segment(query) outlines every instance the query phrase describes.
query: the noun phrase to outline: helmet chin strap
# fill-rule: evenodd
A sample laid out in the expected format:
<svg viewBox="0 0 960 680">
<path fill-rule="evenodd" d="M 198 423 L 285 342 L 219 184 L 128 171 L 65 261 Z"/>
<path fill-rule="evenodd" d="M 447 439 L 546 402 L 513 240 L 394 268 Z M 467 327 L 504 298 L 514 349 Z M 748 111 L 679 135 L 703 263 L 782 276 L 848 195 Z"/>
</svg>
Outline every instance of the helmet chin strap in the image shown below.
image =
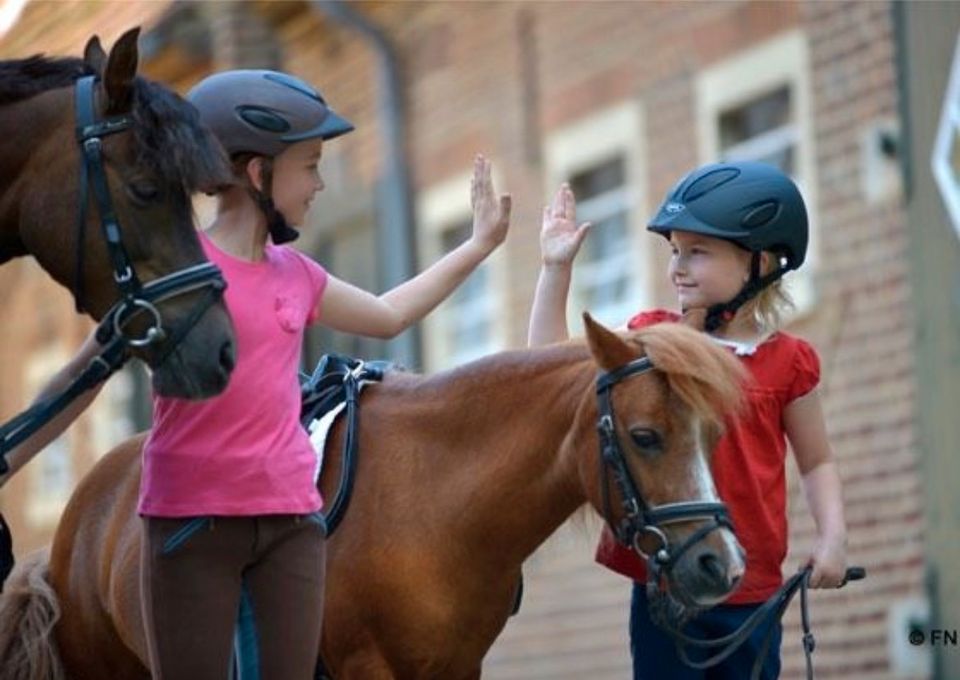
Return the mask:
<svg viewBox="0 0 960 680">
<path fill-rule="evenodd" d="M 264 190 L 260 191 L 253 187 L 249 189 L 250 195 L 266 217 L 268 232 L 274 244 L 279 245 L 296 240 L 299 236 L 299 231 L 290 226 L 284 215 L 276 207 L 272 199 L 272 159 L 264 158 L 262 164 L 262 172 L 261 177 Z"/>
<path fill-rule="evenodd" d="M 708 308 L 704 324 L 704 330 L 709 333 L 718 329 L 733 319 L 740 307 L 757 295 L 765 288 L 779 279 L 786 273 L 787 269 L 779 262 L 776 270 L 765 276 L 760 276 L 761 253 L 755 250 L 751 255 L 750 276 L 748 281 L 737 295 L 728 302 L 716 304 Z"/>
</svg>

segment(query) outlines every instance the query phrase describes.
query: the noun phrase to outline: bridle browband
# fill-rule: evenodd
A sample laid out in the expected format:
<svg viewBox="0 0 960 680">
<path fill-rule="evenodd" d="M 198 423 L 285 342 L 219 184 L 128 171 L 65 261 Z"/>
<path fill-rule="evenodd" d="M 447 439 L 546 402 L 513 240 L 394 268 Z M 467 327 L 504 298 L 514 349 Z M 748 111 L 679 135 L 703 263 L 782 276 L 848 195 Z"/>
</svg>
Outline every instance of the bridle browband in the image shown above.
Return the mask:
<svg viewBox="0 0 960 680">
<path fill-rule="evenodd" d="M 612 388 L 625 379 L 647 373 L 656 367 L 646 355 L 599 376 L 596 385 L 598 404 L 598 422 L 601 486 L 604 518 L 619 542 L 647 560 L 648 574 L 647 588 L 649 594 L 662 593 L 663 578 L 669 578 L 673 568 L 687 551 L 711 532 L 723 528 L 734 529 L 725 503 L 704 501 L 678 502 L 652 507 L 645 502 L 628 468 L 616 431 L 612 395 Z M 668 524 L 703 520 L 704 524 L 677 547 L 672 546 L 663 528 Z M 614 521 L 609 486 L 611 473 L 619 492 L 623 514 L 619 522 Z M 640 545 L 640 538 L 652 534 L 659 542 L 659 547 L 651 553 L 645 552 Z"/>
<path fill-rule="evenodd" d="M 76 136 L 81 149 L 75 276 L 73 290 L 77 311 L 84 312 L 84 249 L 87 209 L 91 188 L 119 296 L 117 301 L 101 319 L 96 335 L 98 341 L 105 348 L 65 390 L 49 399 L 36 404 L 0 427 L 0 475 L 9 470 L 4 455 L 36 432 L 80 394 L 106 379 L 127 361 L 130 348 L 144 348 L 166 342 L 166 346 L 153 357 L 153 364 L 158 367 L 181 342 L 210 306 L 220 298 L 227 285 L 219 269 L 209 261 L 189 266 L 142 284 L 124 246 L 103 163 L 102 137 L 130 129 L 133 117 L 125 115 L 97 119 L 94 106 L 95 75 L 77 79 L 75 94 Z M 201 289 L 206 293 L 171 334 L 167 332 L 157 303 Z M 149 326 L 140 337 L 128 335 L 126 329 L 130 321 L 143 314 L 149 315 Z"/>
</svg>

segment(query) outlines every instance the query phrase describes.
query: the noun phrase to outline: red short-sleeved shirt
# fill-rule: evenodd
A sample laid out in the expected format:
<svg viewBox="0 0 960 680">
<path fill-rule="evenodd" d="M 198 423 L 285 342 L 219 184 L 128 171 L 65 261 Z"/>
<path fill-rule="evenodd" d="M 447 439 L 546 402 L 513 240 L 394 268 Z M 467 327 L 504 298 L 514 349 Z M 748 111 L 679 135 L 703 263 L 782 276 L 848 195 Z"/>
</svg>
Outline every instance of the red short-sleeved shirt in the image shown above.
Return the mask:
<svg viewBox="0 0 960 680">
<path fill-rule="evenodd" d="M 747 399 L 746 411 L 736 421 L 727 423 L 727 429 L 714 451 L 711 465 L 719 495 L 729 507 L 738 539 L 747 553 L 746 572 L 740 587 L 726 602 L 736 604 L 761 602 L 773 594 L 782 584 L 781 566 L 787 550 L 785 462 L 786 440 L 782 417 L 784 408 L 793 400 L 811 391 L 819 381 L 819 359 L 814 349 L 806 341 L 779 331 L 757 347 L 753 354 L 740 357 L 753 379 L 745 388 Z M 597 561 L 611 569 L 636 580 L 646 580 L 646 564 L 636 553 L 618 543 L 606 527 L 597 550 Z M 663 310 L 655 310 L 634 316 L 627 325 L 633 330 L 661 322 L 680 320 L 677 314 Z"/>
</svg>

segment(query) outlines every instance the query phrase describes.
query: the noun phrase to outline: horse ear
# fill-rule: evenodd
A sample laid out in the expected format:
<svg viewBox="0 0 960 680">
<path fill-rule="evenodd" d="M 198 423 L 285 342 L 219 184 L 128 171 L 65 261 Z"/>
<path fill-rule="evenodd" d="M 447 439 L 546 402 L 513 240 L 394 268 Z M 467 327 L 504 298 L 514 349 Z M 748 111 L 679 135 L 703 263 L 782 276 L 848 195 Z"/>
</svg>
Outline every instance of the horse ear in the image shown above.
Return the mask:
<svg viewBox="0 0 960 680">
<path fill-rule="evenodd" d="M 698 331 L 705 331 L 705 325 L 707 313 L 707 310 L 702 308 L 696 308 L 684 312 L 681 319 L 682 324 Z"/>
<path fill-rule="evenodd" d="M 95 72 L 98 76 L 102 76 L 107 59 L 107 56 L 102 47 L 98 36 L 94 35 L 88 41 L 84 49 L 84 63 Z"/>
<path fill-rule="evenodd" d="M 593 319 L 589 312 L 583 312 L 583 319 L 589 348 L 597 364 L 603 369 L 609 371 L 624 365 L 639 356 L 637 350 L 612 331 Z"/>
<path fill-rule="evenodd" d="M 137 41 L 141 27 L 135 27 L 122 35 L 112 48 L 106 65 L 104 79 L 108 102 L 106 110 L 108 114 L 122 113 L 130 110 L 132 104 L 133 82 L 136 75 L 138 60 Z"/>
</svg>

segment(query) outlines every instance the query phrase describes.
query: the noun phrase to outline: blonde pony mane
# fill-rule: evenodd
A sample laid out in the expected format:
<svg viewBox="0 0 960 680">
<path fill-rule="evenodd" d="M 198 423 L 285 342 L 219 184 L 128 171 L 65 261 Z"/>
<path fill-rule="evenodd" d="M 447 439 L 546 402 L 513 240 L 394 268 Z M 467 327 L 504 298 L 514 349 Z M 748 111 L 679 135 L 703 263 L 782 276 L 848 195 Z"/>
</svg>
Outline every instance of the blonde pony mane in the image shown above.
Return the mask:
<svg viewBox="0 0 960 680">
<path fill-rule="evenodd" d="M 668 322 L 653 325 L 632 333 L 630 337 L 639 342 L 656 368 L 664 374 L 670 387 L 690 410 L 709 425 L 721 428 L 727 416 L 734 415 L 743 405 L 742 388 L 748 375 L 741 363 L 728 350 L 713 342 L 705 335 L 681 324 Z"/>
</svg>

